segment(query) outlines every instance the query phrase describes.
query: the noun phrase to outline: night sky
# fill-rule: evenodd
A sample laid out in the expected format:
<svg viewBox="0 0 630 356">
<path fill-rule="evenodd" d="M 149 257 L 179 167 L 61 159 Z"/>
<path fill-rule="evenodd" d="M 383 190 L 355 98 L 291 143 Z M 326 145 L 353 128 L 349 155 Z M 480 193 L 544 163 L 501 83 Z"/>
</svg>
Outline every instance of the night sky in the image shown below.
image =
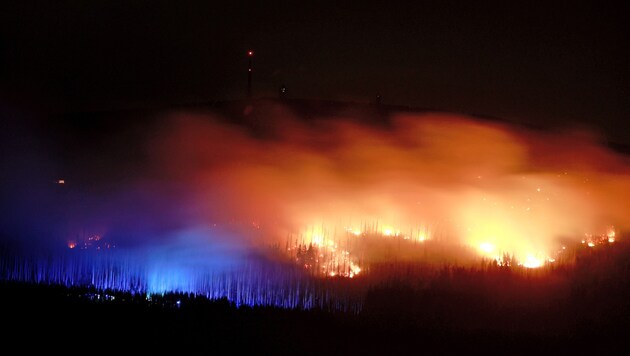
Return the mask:
<svg viewBox="0 0 630 356">
<path fill-rule="evenodd" d="M 0 97 L 4 104 L 22 109 L 52 112 L 150 107 L 240 99 L 246 97 L 246 50 L 255 49 L 254 92 L 256 97 L 275 97 L 280 84 L 286 84 L 290 97 L 370 102 L 380 93 L 384 103 L 500 117 L 523 122 L 556 122 L 600 129 L 614 141 L 629 143 L 630 85 L 627 8 L 596 2 L 538 6 L 508 2 L 461 5 L 457 2 L 416 3 L 370 2 L 290 2 L 282 3 L 221 1 L 176 2 L 168 1 L 109 1 L 13 2 L 2 6 L 0 25 Z"/>
</svg>

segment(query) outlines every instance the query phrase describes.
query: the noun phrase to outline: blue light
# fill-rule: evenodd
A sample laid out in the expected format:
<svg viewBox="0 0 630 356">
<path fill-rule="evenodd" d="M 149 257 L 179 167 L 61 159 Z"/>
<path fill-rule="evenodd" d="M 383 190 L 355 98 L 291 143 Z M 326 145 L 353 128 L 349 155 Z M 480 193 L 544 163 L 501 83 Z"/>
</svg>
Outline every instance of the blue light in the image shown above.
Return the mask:
<svg viewBox="0 0 630 356">
<path fill-rule="evenodd" d="M 153 254 L 145 250 L 133 251 L 116 249 L 98 252 L 86 250 L 69 250 L 58 256 L 23 257 L 5 253 L 0 260 L 0 280 L 7 280 L 94 288 L 98 291 L 121 291 L 144 295 L 149 303 L 153 294 L 164 295 L 171 292 L 183 292 L 206 297 L 211 300 L 226 299 L 236 306 L 271 306 L 294 309 L 327 308 L 357 311 L 362 301 L 349 299 L 343 289 L 334 290 L 328 282 L 314 278 L 297 267 L 253 257 L 241 257 L 230 260 L 209 254 L 209 260 L 198 259 L 203 253 L 196 255 L 188 250 L 181 250 L 177 253 Z"/>
</svg>

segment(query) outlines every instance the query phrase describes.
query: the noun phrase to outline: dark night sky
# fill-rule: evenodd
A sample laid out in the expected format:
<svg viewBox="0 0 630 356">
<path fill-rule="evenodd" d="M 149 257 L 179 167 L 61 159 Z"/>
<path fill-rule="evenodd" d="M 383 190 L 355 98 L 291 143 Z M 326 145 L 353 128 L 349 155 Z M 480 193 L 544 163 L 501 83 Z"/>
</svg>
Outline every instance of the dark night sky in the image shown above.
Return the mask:
<svg viewBox="0 0 630 356">
<path fill-rule="evenodd" d="M 382 2 L 320 2 L 252 3 L 201 1 L 195 3 L 174 1 L 20 1 L 2 5 L 0 41 L 0 96 L 11 105 L 58 111 L 67 111 L 150 106 L 244 98 L 246 82 L 246 50 L 256 50 L 254 87 L 256 96 L 274 96 L 280 84 L 286 83 L 292 97 L 349 100 L 368 103 L 380 92 L 385 103 L 497 116 L 522 121 L 580 122 L 601 128 L 615 140 L 629 142 L 630 86 L 627 9 L 599 3 L 570 2 L 563 5 L 518 5 L 509 1 L 461 6 L 460 2 L 434 4 Z"/>
</svg>

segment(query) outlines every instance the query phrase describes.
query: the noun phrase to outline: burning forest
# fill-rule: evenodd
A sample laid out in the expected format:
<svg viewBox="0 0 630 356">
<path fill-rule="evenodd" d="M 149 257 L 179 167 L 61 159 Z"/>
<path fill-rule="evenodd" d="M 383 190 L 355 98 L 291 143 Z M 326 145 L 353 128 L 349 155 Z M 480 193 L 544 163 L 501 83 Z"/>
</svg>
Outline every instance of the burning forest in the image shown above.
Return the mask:
<svg viewBox="0 0 630 356">
<path fill-rule="evenodd" d="M 396 281 L 414 287 L 435 279 L 445 268 L 508 269 L 519 275 L 539 275 L 574 265 L 584 251 L 610 249 L 624 242 L 630 208 L 630 162 L 627 156 L 609 150 L 600 138 L 586 131 L 541 130 L 462 115 L 442 113 L 336 111 L 323 114 L 309 113 L 276 102 L 256 101 L 240 107 L 220 110 L 194 109 L 146 114 L 133 128 L 120 128 L 106 118 L 102 126 L 68 133 L 60 123 L 53 129 L 55 142 L 41 140 L 35 149 L 7 145 L 17 159 L 8 163 L 20 177 L 4 200 L 17 207 L 6 215 L 0 275 L 5 280 L 87 287 L 145 294 L 186 292 L 214 299 L 227 298 L 239 305 L 266 305 L 302 309 L 319 308 L 360 312 L 370 289 Z M 45 162 L 45 172 L 58 174 L 49 178 L 29 176 L 29 163 L 21 158 L 40 159 L 48 148 L 51 144 L 63 159 Z"/>
</svg>

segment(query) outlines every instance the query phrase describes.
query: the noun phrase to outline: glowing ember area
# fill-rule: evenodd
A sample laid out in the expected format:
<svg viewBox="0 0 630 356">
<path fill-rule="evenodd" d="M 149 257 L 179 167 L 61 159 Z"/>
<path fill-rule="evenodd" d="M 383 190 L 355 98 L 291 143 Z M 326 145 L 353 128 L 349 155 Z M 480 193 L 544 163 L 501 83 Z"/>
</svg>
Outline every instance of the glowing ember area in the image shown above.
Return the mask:
<svg viewBox="0 0 630 356">
<path fill-rule="evenodd" d="M 535 257 L 531 256 L 527 256 L 524 262 L 523 261 L 523 266 L 527 268 L 537 268 L 543 265 L 543 261 L 540 260 Z"/>
<path fill-rule="evenodd" d="M 103 236 L 99 234 L 93 234 L 85 236 L 79 237 L 73 240 L 68 241 L 67 244 L 68 248 L 72 249 L 77 248 L 81 250 L 103 250 L 115 248 L 115 244 L 112 243 L 103 238 Z"/>
<path fill-rule="evenodd" d="M 315 276 L 328 277 L 345 277 L 354 278 L 362 271 L 361 264 L 373 262 L 378 259 L 379 250 L 371 246 L 371 244 L 378 245 L 392 249 L 392 244 L 400 247 L 401 239 L 407 248 L 412 250 L 429 239 L 430 233 L 427 227 L 420 227 L 414 230 L 410 228 L 408 234 L 403 234 L 400 230 L 388 225 L 380 225 L 376 222 L 373 223 L 365 223 L 360 227 L 349 227 L 326 229 L 323 223 L 295 235 L 290 235 L 287 245 L 286 252 L 298 265 L 303 267 Z"/>
<path fill-rule="evenodd" d="M 326 231 L 312 229 L 302 237 L 303 242 L 292 244 L 290 247 L 288 242 L 286 252 L 293 259 L 294 259 L 297 265 L 302 266 L 313 275 L 324 277 L 345 277 L 352 278 L 359 274 L 361 270 L 355 257 L 348 251 L 339 247 L 339 241 L 330 238 Z M 362 235 L 360 234 L 355 234 L 355 230 L 350 229 L 346 232 L 354 237 Z"/>
<path fill-rule="evenodd" d="M 616 242 L 616 233 L 614 227 L 611 227 L 606 233 L 598 234 L 600 235 L 585 234 L 585 238 L 581 242 L 589 247 L 594 247 L 598 245 L 605 244 L 610 244 Z"/>
</svg>

